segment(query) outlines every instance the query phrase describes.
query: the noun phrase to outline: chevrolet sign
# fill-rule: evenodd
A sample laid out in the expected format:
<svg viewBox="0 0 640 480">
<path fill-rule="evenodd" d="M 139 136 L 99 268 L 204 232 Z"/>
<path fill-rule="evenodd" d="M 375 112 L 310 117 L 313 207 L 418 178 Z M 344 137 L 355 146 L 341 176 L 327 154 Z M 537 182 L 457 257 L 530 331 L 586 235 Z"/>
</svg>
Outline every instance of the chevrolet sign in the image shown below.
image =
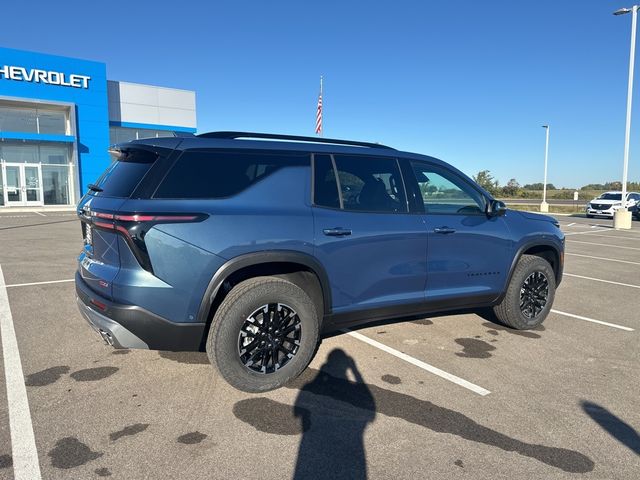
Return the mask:
<svg viewBox="0 0 640 480">
<path fill-rule="evenodd" d="M 88 89 L 89 82 L 91 78 L 90 76 L 74 74 L 67 74 L 60 72 L 35 69 L 29 69 L 17 66 L 5 65 L 0 67 L 0 77 L 9 80 L 48 84 L 69 87 Z"/>
</svg>

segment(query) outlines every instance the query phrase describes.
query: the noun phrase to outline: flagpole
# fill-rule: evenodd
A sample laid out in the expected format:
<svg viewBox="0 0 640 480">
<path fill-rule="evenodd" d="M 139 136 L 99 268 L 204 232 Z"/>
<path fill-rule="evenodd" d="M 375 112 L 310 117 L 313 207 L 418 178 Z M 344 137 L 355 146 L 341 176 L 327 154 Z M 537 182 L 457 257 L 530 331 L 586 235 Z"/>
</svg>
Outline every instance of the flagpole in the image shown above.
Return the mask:
<svg viewBox="0 0 640 480">
<path fill-rule="evenodd" d="M 320 137 L 324 136 L 323 135 L 324 125 L 324 98 L 322 101 L 322 124 L 320 132 Z M 321 74 L 320 83 L 320 96 L 322 99 L 323 91 L 323 77 Z"/>
</svg>

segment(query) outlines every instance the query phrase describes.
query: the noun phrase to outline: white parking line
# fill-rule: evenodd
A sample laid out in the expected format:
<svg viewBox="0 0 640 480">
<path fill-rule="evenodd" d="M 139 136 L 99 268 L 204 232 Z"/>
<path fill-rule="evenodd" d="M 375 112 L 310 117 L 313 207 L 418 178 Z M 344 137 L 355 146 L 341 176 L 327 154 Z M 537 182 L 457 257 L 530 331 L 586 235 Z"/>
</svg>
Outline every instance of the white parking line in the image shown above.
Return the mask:
<svg viewBox="0 0 640 480">
<path fill-rule="evenodd" d="M 624 260 L 615 259 L 603 257 L 594 256 L 572 253 L 565 253 L 565 255 L 570 256 L 574 256 L 588 258 L 601 260 L 614 262 L 621 263 L 636 265 L 640 265 L 640 262 L 636 262 Z"/>
<path fill-rule="evenodd" d="M 613 232 L 616 230 L 606 229 L 600 229 L 598 230 L 590 230 L 578 232 L 575 232 L 565 233 L 565 236 L 574 235 L 590 235 L 595 233 L 593 232 Z"/>
<path fill-rule="evenodd" d="M 589 235 L 589 239 L 591 237 L 596 237 L 619 240 L 636 242 L 639 240 L 633 237 L 622 237 L 618 236 L 606 235 L 589 232 L 579 232 L 577 233 L 585 234 Z M 565 236 L 569 235 L 573 235 L 575 233 L 566 233 Z"/>
<path fill-rule="evenodd" d="M 570 227 L 576 225 L 576 222 L 572 222 L 574 223 L 570 223 L 567 225 L 565 226 Z"/>
<path fill-rule="evenodd" d="M 411 364 L 436 375 L 474 392 L 482 396 L 489 395 L 490 391 L 461 378 L 440 369 L 429 364 L 416 359 L 406 354 L 386 345 L 376 341 L 366 336 L 348 329 L 342 329 L 342 331 L 353 337 L 370 345 L 405 361 Z"/>
<path fill-rule="evenodd" d="M 62 280 L 58 280 L 48 281 L 37 282 L 27 283 L 15 284 L 5 285 L 6 288 L 19 287 L 30 286 L 39 285 L 50 284 L 63 283 L 72 282 L 75 280 L 73 279 L 66 279 Z"/>
<path fill-rule="evenodd" d="M 21 361 L 6 288 L 1 266 L 0 267 L 0 325 L 7 396 L 14 476 L 15 480 L 40 480 L 41 476 L 38 457 L 33 430 Z"/>
<path fill-rule="evenodd" d="M 36 211 L 34 211 L 34 213 L 41 216 L 46 217 L 46 215 L 40 212 Z"/>
<path fill-rule="evenodd" d="M 640 285 L 636 285 L 618 282 L 590 277 L 573 274 L 568 273 L 564 272 L 563 275 L 564 276 L 574 277 L 584 279 L 601 282 L 606 283 L 640 289 Z"/>
<path fill-rule="evenodd" d="M 631 332 L 635 330 L 629 327 L 602 321 L 582 316 L 560 311 L 559 310 L 551 309 L 551 312 L 561 315 L 567 316 L 573 318 L 598 324 Z"/>
<path fill-rule="evenodd" d="M 631 247 L 616 245 L 600 243 L 588 242 L 571 239 L 566 240 L 575 243 L 587 244 L 588 245 L 603 246 L 610 247 L 614 249 L 618 248 L 623 249 L 636 250 L 640 251 L 640 248 L 635 247 Z"/>
</svg>

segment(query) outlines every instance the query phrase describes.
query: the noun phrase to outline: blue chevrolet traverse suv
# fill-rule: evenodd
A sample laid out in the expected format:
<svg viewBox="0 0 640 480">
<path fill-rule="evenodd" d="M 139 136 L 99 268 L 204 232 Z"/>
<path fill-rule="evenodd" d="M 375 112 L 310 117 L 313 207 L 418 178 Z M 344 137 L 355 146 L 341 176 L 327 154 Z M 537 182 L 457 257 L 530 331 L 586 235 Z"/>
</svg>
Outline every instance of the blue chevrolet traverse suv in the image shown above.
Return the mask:
<svg viewBox="0 0 640 480">
<path fill-rule="evenodd" d="M 550 311 L 563 270 L 564 236 L 552 217 L 509 210 L 460 171 L 432 157 L 399 151 L 383 145 L 352 141 L 241 132 L 215 132 L 197 135 L 139 140 L 111 147 L 115 160 L 77 205 L 85 241 L 76 276 L 77 302 L 83 317 L 112 347 L 207 352 L 211 363 L 230 384 L 243 391 L 256 392 L 277 388 L 301 373 L 311 361 L 323 333 L 372 321 L 387 320 L 455 309 L 493 307 L 498 320 L 515 329 L 529 329 L 541 324 Z"/>
</svg>

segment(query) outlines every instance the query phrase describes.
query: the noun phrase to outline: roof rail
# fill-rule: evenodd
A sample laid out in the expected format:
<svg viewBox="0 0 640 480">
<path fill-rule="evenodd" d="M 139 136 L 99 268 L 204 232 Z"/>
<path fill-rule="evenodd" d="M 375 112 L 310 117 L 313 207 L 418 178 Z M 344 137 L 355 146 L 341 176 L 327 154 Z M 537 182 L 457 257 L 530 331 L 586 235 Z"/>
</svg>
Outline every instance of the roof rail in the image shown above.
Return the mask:
<svg viewBox="0 0 640 480">
<path fill-rule="evenodd" d="M 218 131 L 216 132 L 210 132 L 197 135 L 197 137 L 207 138 L 228 139 L 236 139 L 240 138 L 255 139 L 264 139 L 281 140 L 305 142 L 344 145 L 357 146 L 373 148 L 389 149 L 394 150 L 393 148 L 385 145 L 375 143 L 354 141 L 316 137 L 262 133 L 250 132 L 224 131 Z"/>
</svg>

